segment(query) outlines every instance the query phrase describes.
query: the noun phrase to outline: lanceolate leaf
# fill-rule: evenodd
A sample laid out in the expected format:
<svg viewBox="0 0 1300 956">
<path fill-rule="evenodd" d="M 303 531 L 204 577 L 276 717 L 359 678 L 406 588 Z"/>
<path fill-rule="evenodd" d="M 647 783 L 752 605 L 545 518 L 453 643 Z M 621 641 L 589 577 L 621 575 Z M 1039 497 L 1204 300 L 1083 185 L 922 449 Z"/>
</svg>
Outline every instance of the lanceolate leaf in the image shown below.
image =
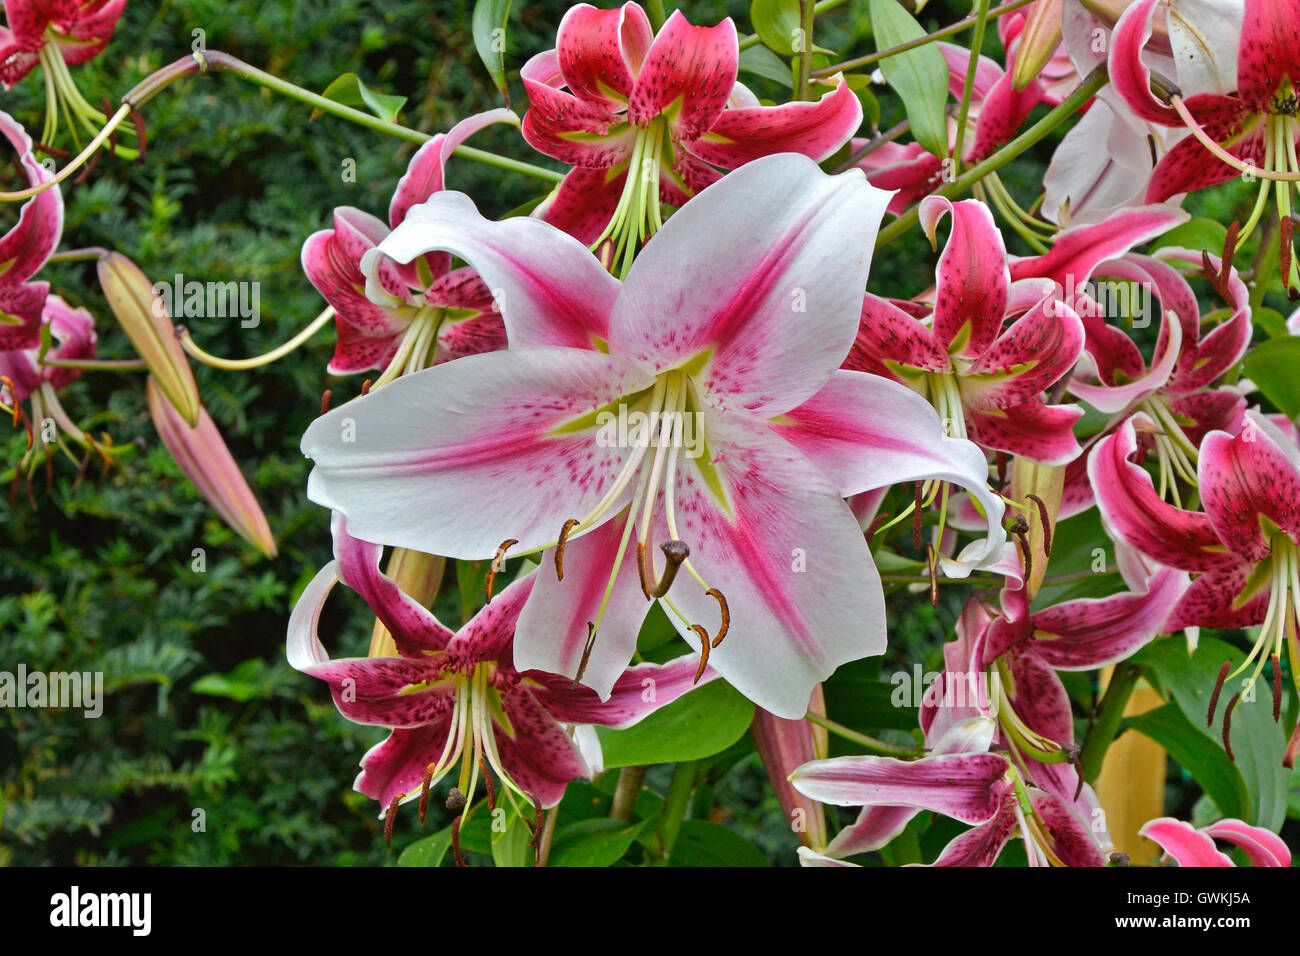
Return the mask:
<svg viewBox="0 0 1300 956">
<path fill-rule="evenodd" d="M 1259 388 L 1268 399 L 1290 418 L 1300 417 L 1300 378 L 1296 374 L 1297 365 L 1300 361 L 1300 337 L 1280 337 L 1271 339 L 1255 348 L 1244 360 L 1244 372 Z"/>
<path fill-rule="evenodd" d="M 753 716 L 753 705 L 723 681 L 715 681 L 690 693 L 631 727 L 620 731 L 598 729 L 606 768 L 694 760 L 714 755 L 724 750 L 742 736 L 748 728 Z"/>
<path fill-rule="evenodd" d="M 322 93 L 324 97 L 349 106 L 366 108 L 375 115 L 388 122 L 395 122 L 397 115 L 406 102 L 406 97 L 384 94 L 371 89 L 362 82 L 357 74 L 349 72 L 342 75 L 332 82 Z M 314 120 L 322 111 L 318 109 L 311 115 Z"/>
<path fill-rule="evenodd" d="M 487 69 L 497 89 L 509 105 L 509 97 L 505 74 L 504 58 L 505 48 L 505 32 L 513 0 L 476 0 L 472 16 L 472 31 L 476 51 Z"/>
<path fill-rule="evenodd" d="M 882 60 L 880 66 L 886 79 L 902 98 L 914 137 L 925 149 L 938 156 L 946 155 L 948 150 L 946 107 L 948 92 L 948 70 L 943 56 L 938 47 L 931 43 Z M 922 37 L 926 32 L 897 0 L 870 0 L 870 16 L 878 50 L 885 50 Z"/>
</svg>

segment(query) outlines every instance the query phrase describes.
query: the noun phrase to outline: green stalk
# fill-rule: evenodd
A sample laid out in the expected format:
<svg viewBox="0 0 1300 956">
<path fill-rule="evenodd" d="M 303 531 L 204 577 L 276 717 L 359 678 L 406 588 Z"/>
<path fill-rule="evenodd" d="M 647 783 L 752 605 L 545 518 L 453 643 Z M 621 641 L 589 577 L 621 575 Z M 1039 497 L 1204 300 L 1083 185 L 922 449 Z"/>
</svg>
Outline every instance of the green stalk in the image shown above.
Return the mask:
<svg viewBox="0 0 1300 956">
<path fill-rule="evenodd" d="M 956 169 L 960 168 L 962 153 L 973 90 L 989 12 L 989 0 L 976 0 L 975 15 L 977 19 L 971 41 L 969 63 L 959 110 L 955 142 L 952 155 Z"/>
<path fill-rule="evenodd" d="M 815 15 L 815 5 L 812 0 L 800 0 L 802 41 L 799 53 L 799 75 L 796 99 L 806 100 L 810 98 L 809 91 L 812 66 L 812 52 Z"/>
<path fill-rule="evenodd" d="M 661 813 L 658 835 L 658 855 L 654 862 L 654 866 L 667 866 L 680 831 L 681 824 L 688 810 L 698 768 L 698 761 L 676 763 Z"/>
<path fill-rule="evenodd" d="M 814 72 L 813 76 L 818 78 L 832 75 L 838 72 L 855 69 L 960 33 L 976 25 L 979 17 L 971 16 L 935 32 L 900 45 L 860 57 L 844 61 Z M 1010 1 L 988 11 L 986 19 L 995 19 L 1026 6 L 1035 0 L 1008 0 Z"/>
<path fill-rule="evenodd" d="M 217 70 L 231 73 L 262 87 L 312 106 L 320 110 L 368 129 L 421 145 L 434 137 L 429 134 L 384 120 L 376 116 L 334 101 L 268 73 L 221 51 L 202 51 L 182 58 L 152 74 L 123 97 L 123 102 L 137 108 L 182 76 Z M 498 168 L 557 183 L 563 179 L 562 173 L 479 149 L 461 145 L 454 150 L 455 155 Z"/>
<path fill-rule="evenodd" d="M 821 0 L 814 5 L 813 10 L 814 15 L 823 13 L 831 10 L 843 4 L 847 0 Z M 757 34 L 743 38 L 739 42 L 739 49 L 742 51 L 757 45 L 761 42 Z M 820 70 L 812 75 L 820 75 Z"/>
<path fill-rule="evenodd" d="M 853 730 L 827 718 L 810 711 L 805 715 L 805 719 L 844 739 L 851 741 L 875 753 L 897 757 L 909 757 L 920 756 L 921 751 L 911 748 L 893 746 L 877 739 Z"/>
<path fill-rule="evenodd" d="M 1140 676 L 1140 669 L 1131 663 L 1123 661 L 1115 667 L 1086 738 L 1081 754 L 1080 762 L 1084 778 L 1089 783 L 1095 782 L 1101 770 L 1108 749 L 1115 737 L 1128 702 Z"/>
<path fill-rule="evenodd" d="M 998 170 L 1043 139 L 1077 112 L 1108 81 L 1104 66 L 1097 66 L 1079 87 L 1040 121 L 987 158 L 974 166 L 935 193 L 950 198 L 960 193 L 990 173 Z M 918 222 L 919 205 L 880 230 L 876 245 L 878 249 L 899 237 Z"/>
</svg>

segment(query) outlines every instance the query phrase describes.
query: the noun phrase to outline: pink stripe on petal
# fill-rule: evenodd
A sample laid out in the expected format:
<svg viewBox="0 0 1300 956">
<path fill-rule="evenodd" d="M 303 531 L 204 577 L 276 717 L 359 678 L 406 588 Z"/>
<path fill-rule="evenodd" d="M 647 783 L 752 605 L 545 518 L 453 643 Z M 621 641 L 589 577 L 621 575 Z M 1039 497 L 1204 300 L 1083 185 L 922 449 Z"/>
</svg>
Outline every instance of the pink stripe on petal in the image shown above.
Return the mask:
<svg viewBox="0 0 1300 956">
<path fill-rule="evenodd" d="M 966 200 L 954 203 L 942 197 L 932 195 L 921 202 L 920 222 L 931 242 L 935 243 L 938 223 L 946 212 L 952 219 L 952 230 L 936 268 L 937 292 L 933 326 L 936 338 L 950 348 L 957 344 L 957 354 L 972 358 L 984 352 L 995 339 L 1003 324 L 1009 292 L 1010 276 L 1002 237 L 987 206 L 975 200 Z"/>
<path fill-rule="evenodd" d="M 1209 837 L 1228 841 L 1241 848 L 1256 867 L 1290 867 L 1292 858 L 1290 850 L 1278 835 L 1267 829 L 1249 825 L 1238 819 L 1223 819 L 1202 830 Z"/>
<path fill-rule="evenodd" d="M 355 790 L 377 801 L 382 814 L 396 797 L 402 796 L 402 803 L 417 799 L 429 764 L 435 763 L 443 753 L 450 728 L 450 715 L 436 723 L 412 729 L 394 729 L 386 739 L 369 750 L 361 760 L 362 772 L 353 784 Z"/>
<path fill-rule="evenodd" d="M 1220 539 L 1230 548 L 1251 563 L 1260 561 L 1270 553 L 1271 547 L 1260 526 L 1263 517 L 1295 540 L 1300 540 L 1300 448 L 1274 424 L 1256 412 L 1248 412 L 1241 432 L 1236 437 L 1223 432 L 1212 432 L 1202 441 L 1198 469 L 1202 505 Z"/>
<path fill-rule="evenodd" d="M 26 201 L 19 210 L 17 223 L 0 238 L 0 285 L 16 285 L 28 279 L 40 269 L 59 243 L 63 225 L 64 210 L 59 186 L 54 186 Z M 31 138 L 17 121 L 7 113 L 0 111 L 0 132 L 14 149 L 29 186 L 36 186 L 50 181 L 54 176 L 36 159 Z"/>
<path fill-rule="evenodd" d="M 1120 95 L 1129 109 L 1144 120 L 1167 126 L 1179 126 L 1182 122 L 1176 111 L 1156 98 L 1150 88 L 1150 71 L 1142 57 L 1143 51 L 1152 34 L 1152 16 L 1160 0 L 1138 0 L 1126 8 L 1115 26 L 1111 41 L 1108 66 L 1110 83 Z"/>
<path fill-rule="evenodd" d="M 601 10 L 584 3 L 571 7 L 560 23 L 557 35 L 556 55 L 567 86 L 581 99 L 613 109 L 623 106 L 631 95 L 641 63 L 652 41 L 653 31 L 647 16 L 637 3 L 628 3 L 618 9 Z"/>
</svg>

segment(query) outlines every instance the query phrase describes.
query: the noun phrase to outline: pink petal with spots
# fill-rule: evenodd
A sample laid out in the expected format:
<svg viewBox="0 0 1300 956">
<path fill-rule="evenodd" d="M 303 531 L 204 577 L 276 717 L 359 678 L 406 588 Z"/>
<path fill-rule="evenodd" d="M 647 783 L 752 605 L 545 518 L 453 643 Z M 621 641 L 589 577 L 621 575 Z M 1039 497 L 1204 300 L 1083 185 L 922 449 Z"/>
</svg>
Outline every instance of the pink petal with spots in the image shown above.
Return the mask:
<svg viewBox="0 0 1300 956">
<path fill-rule="evenodd" d="M 1207 135 L 1237 159 L 1262 167 L 1265 159 L 1266 124 L 1262 115 L 1256 114 L 1239 99 L 1215 94 L 1200 94 L 1186 99 L 1186 105 Z M 1214 186 L 1239 177 L 1239 171 L 1221 160 L 1207 149 L 1194 137 L 1188 136 L 1173 146 L 1158 163 L 1152 175 L 1146 194 L 1147 203 L 1162 203 L 1180 194 Z"/>
<path fill-rule="evenodd" d="M 610 222 L 617 207 L 626 183 L 626 170 L 574 168 L 567 173 L 564 180 L 546 200 L 534 210 L 533 215 L 571 235 L 585 246 L 590 246 L 600 237 Z"/>
<path fill-rule="evenodd" d="M 1220 540 L 1250 563 L 1259 562 L 1271 552 L 1271 546 L 1261 527 L 1261 519 L 1265 519 L 1291 537 L 1292 541 L 1300 540 L 1300 448 L 1275 425 L 1256 412 L 1248 412 L 1242 431 L 1236 436 L 1214 431 L 1203 440 L 1198 461 L 1198 476 L 1203 508 Z"/>
<path fill-rule="evenodd" d="M 798 153 L 819 161 L 826 159 L 843 145 L 860 126 L 862 119 L 861 104 L 842 76 L 835 75 L 833 89 L 811 102 L 798 101 L 780 105 L 724 110 L 707 131 L 687 143 L 687 148 L 700 159 L 727 169 L 732 169 L 765 155 L 785 152 Z"/>
<path fill-rule="evenodd" d="M 939 187 L 943 160 L 916 143 L 887 142 L 879 146 L 856 163 L 856 168 L 862 169 L 873 186 L 888 191 L 895 191 L 887 208 L 887 213 L 900 217 L 907 209 Z M 854 139 L 851 143 L 851 148 L 855 154 L 867 145 L 867 140 Z"/>
<path fill-rule="evenodd" d="M 959 383 L 964 403 L 982 410 L 1014 407 L 1036 398 L 1070 372 L 1079 358 L 1085 341 L 1084 329 L 1080 319 L 1070 307 L 1049 297 L 1018 319 L 979 354 Z"/>
<path fill-rule="evenodd" d="M 859 327 L 855 342 L 843 365 L 845 369 L 870 373 L 898 379 L 897 366 L 933 372 L 947 372 L 953 367 L 945 347 L 937 341 L 930 327 L 905 312 L 889 300 L 868 294 L 864 298 Z"/>
<path fill-rule="evenodd" d="M 983 448 L 1020 455 L 1045 464 L 1058 465 L 1067 464 L 1079 456 L 1081 449 L 1072 429 L 1085 412 L 1077 405 L 1046 405 L 1036 399 L 1021 404 L 1001 409 L 965 408 L 968 437 Z"/>
<path fill-rule="evenodd" d="M 0 238 L 0 285 L 16 285 L 28 279 L 41 268 L 60 242 L 64 214 L 60 188 L 54 186 L 24 202 L 19 210 L 17 223 Z M 7 113 L 0 111 L 0 131 L 14 149 L 29 186 L 36 186 L 50 181 L 54 176 L 35 158 L 32 141 L 22 126 Z"/>
<path fill-rule="evenodd" d="M 698 655 L 688 654 L 663 664 L 642 664 L 624 671 L 611 687 L 608 698 L 602 701 L 592 689 L 581 685 L 574 687 L 570 679 L 536 671 L 525 673 L 525 679 L 543 685 L 531 689 L 532 694 L 555 719 L 568 724 L 597 724 L 621 729 L 634 725 L 660 708 L 673 702 L 696 687 L 710 682 L 719 675 L 708 667 L 697 685 L 694 679 L 698 668 Z"/>
<path fill-rule="evenodd" d="M 562 799 L 568 783 L 573 779 L 589 776 L 589 770 L 578 749 L 563 728 L 545 709 L 527 689 L 516 687 L 502 693 L 500 702 L 510 726 L 494 722 L 495 743 L 502 769 L 521 790 L 536 799 L 544 809 L 553 807 Z"/>
<path fill-rule="evenodd" d="M 521 131 L 526 141 L 540 152 L 571 165 L 592 168 L 607 168 L 625 160 L 630 156 L 636 130 L 626 124 L 625 117 L 600 101 L 589 101 L 562 89 L 565 82 L 556 51 L 547 51 L 532 57 L 520 71 L 530 104 L 523 120 Z"/>
<path fill-rule="evenodd" d="M 1133 113 L 1144 120 L 1168 126 L 1179 126 L 1182 122 L 1176 111 L 1156 98 L 1150 88 L 1151 77 L 1149 68 L 1142 58 L 1143 51 L 1152 34 L 1152 16 L 1160 0 L 1139 0 L 1126 8 L 1115 26 L 1111 41 L 1108 66 L 1109 81 Z"/>
<path fill-rule="evenodd" d="M 1058 234 L 1049 252 L 1044 255 L 1017 259 L 1011 265 L 1011 279 L 1016 280 L 1032 278 L 1051 280 L 1061 290 L 1082 287 L 1100 263 L 1117 257 L 1188 220 L 1189 215 L 1178 207 L 1157 205 L 1118 211 L 1101 223 L 1075 226 Z"/>
<path fill-rule="evenodd" d="M 669 122 L 675 136 L 680 141 L 694 140 L 708 131 L 721 115 L 737 79 L 739 52 L 735 25 L 729 17 L 714 27 L 699 27 L 689 24 L 680 10 L 674 10 L 655 38 L 648 51 L 629 100 L 628 117 L 632 123 L 642 126 L 673 108 Z"/>
<path fill-rule="evenodd" d="M 938 223 L 946 213 L 952 217 L 952 230 L 936 268 L 936 302 L 933 327 L 937 339 L 961 356 L 971 358 L 982 354 L 996 338 L 1002 326 L 1008 300 L 1010 277 L 1003 240 L 987 206 L 975 200 L 965 200 L 954 204 L 944 197 L 932 196 L 923 200 L 920 207 L 920 222 L 931 242 L 935 244 Z"/>
<path fill-rule="evenodd" d="M 1245 0 L 1245 12 L 1241 22 L 1240 51 L 1238 62 L 1238 91 L 1243 100 L 1260 112 L 1270 108 L 1285 82 L 1300 83 L 1300 0 Z"/>
<path fill-rule="evenodd" d="M 584 3 L 569 8 L 558 28 L 556 54 L 560 70 L 568 87 L 581 99 L 611 109 L 622 107 L 632 95 L 638 74 L 654 39 L 652 27 L 643 9 L 637 3 L 627 3 L 615 10 L 601 10 Z"/>
<path fill-rule="evenodd" d="M 354 783 L 355 790 L 377 801 L 384 813 L 395 797 L 404 803 L 418 798 L 429 765 L 436 763 L 443 754 L 451 727 L 451 716 L 450 712 L 436 721 L 420 727 L 407 729 L 394 729 L 386 739 L 370 749 L 361 760 L 362 771 Z"/>
<path fill-rule="evenodd" d="M 1242 848 L 1255 867 L 1291 867 L 1291 851 L 1276 833 L 1261 827 L 1252 826 L 1240 820 L 1231 818 L 1218 821 L 1202 831 L 1211 838 L 1224 840 Z"/>
</svg>

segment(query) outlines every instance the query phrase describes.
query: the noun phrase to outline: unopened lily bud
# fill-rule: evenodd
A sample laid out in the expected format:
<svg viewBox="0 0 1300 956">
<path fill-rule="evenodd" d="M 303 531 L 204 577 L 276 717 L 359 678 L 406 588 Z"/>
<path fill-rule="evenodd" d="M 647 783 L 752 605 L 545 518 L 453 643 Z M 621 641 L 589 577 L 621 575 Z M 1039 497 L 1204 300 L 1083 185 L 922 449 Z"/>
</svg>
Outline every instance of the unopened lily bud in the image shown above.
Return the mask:
<svg viewBox="0 0 1300 956">
<path fill-rule="evenodd" d="M 1039 588 L 1046 572 L 1054 533 L 1063 495 L 1065 474 L 1065 466 L 1046 466 L 1018 456 L 1012 468 L 1010 493 L 1012 498 L 1024 507 L 1020 514 L 1028 524 L 1027 535 L 1033 557 L 1029 575 L 1025 585 L 1028 598 L 1032 599 Z"/>
<path fill-rule="evenodd" d="M 403 548 L 392 548 L 385 571 L 403 592 L 426 608 L 430 606 L 436 597 L 443 577 L 445 562 L 443 557 Z M 376 620 L 372 634 L 369 657 L 392 657 L 399 656 L 395 643 L 390 633 L 381 621 Z"/>
<path fill-rule="evenodd" d="M 156 293 L 148 278 L 131 260 L 118 252 L 110 252 L 98 261 L 98 277 L 110 307 L 140 357 L 146 364 L 165 398 L 191 427 L 199 423 L 201 408 L 196 384 L 164 302 Z"/>
<path fill-rule="evenodd" d="M 1064 0 L 1038 0 L 1029 9 L 1025 26 L 1019 37 L 1013 76 L 1013 85 L 1016 90 L 1023 90 L 1034 81 L 1060 45 L 1062 37 L 1062 10 Z"/>
<path fill-rule="evenodd" d="M 815 850 L 823 850 L 829 839 L 823 805 L 800 793 L 789 780 L 789 775 L 798 767 L 812 760 L 826 759 L 828 751 L 827 730 L 806 719 L 791 720 L 778 717 L 757 707 L 751 730 L 758 751 L 791 827 L 804 845 Z M 809 712 L 824 717 L 825 707 L 821 685 L 816 685 L 809 701 Z"/>
<path fill-rule="evenodd" d="M 151 375 L 147 382 L 147 402 L 157 431 L 174 459 L 188 478 L 229 527 L 266 556 L 273 557 L 276 553 L 276 547 L 264 514 L 215 425 L 206 411 L 199 405 L 196 424 L 193 428 L 185 421 L 165 395 L 156 378 Z"/>
</svg>

